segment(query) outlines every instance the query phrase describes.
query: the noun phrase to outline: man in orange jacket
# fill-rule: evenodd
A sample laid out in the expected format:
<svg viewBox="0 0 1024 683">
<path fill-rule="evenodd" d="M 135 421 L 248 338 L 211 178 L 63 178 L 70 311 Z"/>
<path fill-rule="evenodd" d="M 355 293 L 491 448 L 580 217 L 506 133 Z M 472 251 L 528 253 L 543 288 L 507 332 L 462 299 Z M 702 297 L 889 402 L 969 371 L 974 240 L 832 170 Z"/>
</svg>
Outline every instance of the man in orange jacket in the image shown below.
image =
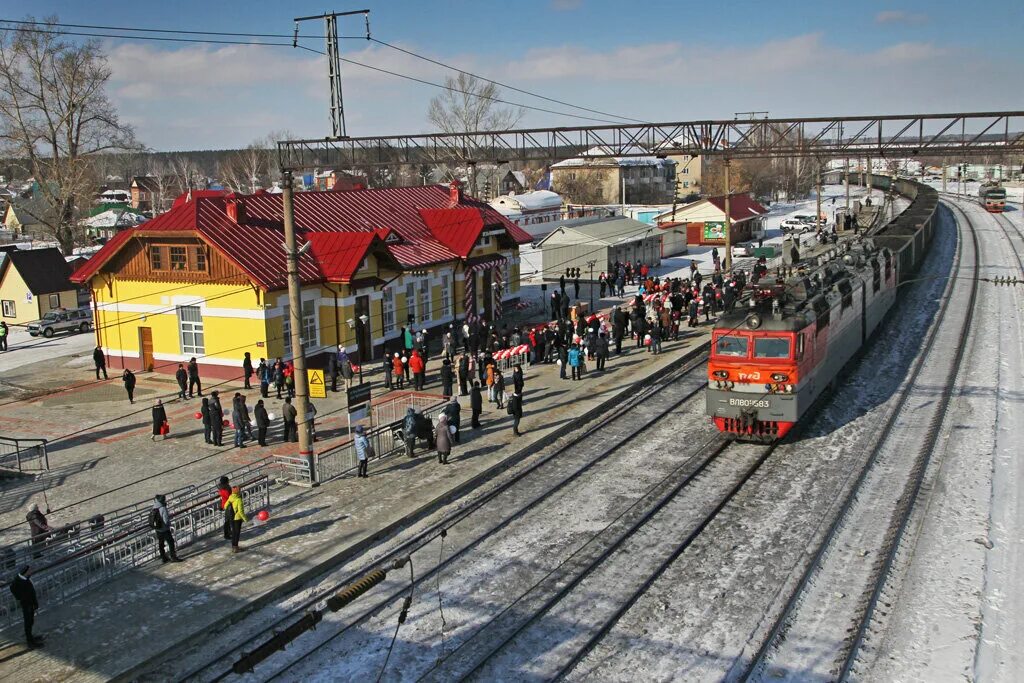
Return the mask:
<svg viewBox="0 0 1024 683">
<path fill-rule="evenodd" d="M 409 368 L 413 374 L 414 378 L 415 390 L 422 391 L 425 383 L 425 363 L 418 350 L 413 350 L 409 362 Z"/>
</svg>

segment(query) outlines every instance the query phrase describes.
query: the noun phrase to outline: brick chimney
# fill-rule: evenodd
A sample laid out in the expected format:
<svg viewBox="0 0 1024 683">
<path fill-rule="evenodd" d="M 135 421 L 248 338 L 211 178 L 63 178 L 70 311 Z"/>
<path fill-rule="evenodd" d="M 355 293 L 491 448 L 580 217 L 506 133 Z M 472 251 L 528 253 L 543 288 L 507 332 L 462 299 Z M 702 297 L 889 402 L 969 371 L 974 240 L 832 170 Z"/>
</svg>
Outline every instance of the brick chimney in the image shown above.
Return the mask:
<svg viewBox="0 0 1024 683">
<path fill-rule="evenodd" d="M 457 180 L 453 180 L 450 184 L 450 205 L 454 207 L 461 203 L 463 199 L 463 194 L 460 182 Z"/>
<path fill-rule="evenodd" d="M 238 225 L 243 225 L 246 221 L 245 206 L 242 198 L 234 193 L 226 196 L 226 213 L 231 221 Z"/>
</svg>

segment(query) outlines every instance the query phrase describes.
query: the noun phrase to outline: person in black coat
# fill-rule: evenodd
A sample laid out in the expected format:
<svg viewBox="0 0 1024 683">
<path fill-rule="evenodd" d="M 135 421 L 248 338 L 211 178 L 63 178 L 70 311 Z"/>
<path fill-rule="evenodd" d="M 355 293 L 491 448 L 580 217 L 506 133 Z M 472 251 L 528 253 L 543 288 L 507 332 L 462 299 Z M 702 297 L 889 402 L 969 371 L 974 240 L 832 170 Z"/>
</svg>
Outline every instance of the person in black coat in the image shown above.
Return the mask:
<svg viewBox="0 0 1024 683">
<path fill-rule="evenodd" d="M 569 319 L 570 299 L 567 293 L 563 289 L 561 296 L 561 317 L 564 319 Z"/>
<path fill-rule="evenodd" d="M 100 346 L 96 346 L 93 354 L 93 358 L 95 366 L 96 378 L 99 381 L 101 371 L 103 375 L 103 379 L 107 379 L 106 363 L 104 354 Z"/>
<path fill-rule="evenodd" d="M 469 391 L 469 356 L 464 352 L 460 357 L 458 363 L 458 379 L 460 390 L 460 395 L 463 396 L 468 395 Z"/>
<path fill-rule="evenodd" d="M 161 400 L 157 399 L 156 403 L 152 409 L 152 440 L 155 441 L 155 437 L 162 434 L 161 427 L 167 422 L 167 418 L 165 410 Z"/>
<path fill-rule="evenodd" d="M 34 615 L 38 607 L 38 600 L 34 586 L 30 578 L 32 571 L 30 565 L 24 565 L 10 585 L 10 590 L 22 609 L 24 629 L 27 644 L 30 649 L 42 645 L 42 640 L 35 637 L 32 632 L 34 623 Z"/>
<path fill-rule="evenodd" d="M 450 361 L 446 357 L 443 361 L 440 373 L 440 378 L 442 385 L 442 395 L 446 398 L 450 398 L 453 394 L 452 389 L 454 382 L 454 375 Z"/>
<path fill-rule="evenodd" d="M 573 281 L 574 293 L 574 299 L 579 301 L 580 293 L 580 281 L 579 277 L 574 277 Z"/>
<path fill-rule="evenodd" d="M 191 358 L 187 368 L 188 374 L 188 394 L 189 398 L 193 398 L 193 390 L 195 389 L 198 396 L 202 397 L 202 390 L 197 361 L 195 357 Z"/>
<path fill-rule="evenodd" d="M 521 436 L 521 432 L 519 430 L 519 426 L 522 415 L 522 397 L 517 393 L 513 393 L 508 402 L 508 412 L 513 418 L 513 432 L 514 436 Z"/>
<path fill-rule="evenodd" d="M 473 429 L 479 429 L 481 426 L 479 420 L 480 415 L 482 411 L 482 395 L 479 381 L 474 381 L 470 395 L 471 415 L 471 425 Z"/>
<path fill-rule="evenodd" d="M 208 444 L 213 444 L 214 442 L 211 435 L 212 429 L 212 420 L 210 403 L 208 398 L 204 397 L 202 401 L 201 409 L 200 411 L 204 429 L 204 441 Z"/>
<path fill-rule="evenodd" d="M 187 382 L 187 373 L 184 368 L 184 364 L 179 363 L 178 368 L 175 374 L 175 377 L 179 387 L 178 397 L 183 400 L 186 400 Z"/>
<path fill-rule="evenodd" d="M 559 276 L 559 288 L 564 294 L 565 290 L 565 275 L 563 274 Z"/>
<path fill-rule="evenodd" d="M 136 385 L 136 378 L 130 369 L 125 369 L 121 377 L 131 405 L 134 403 L 134 392 Z"/>
<path fill-rule="evenodd" d="M 219 394 L 216 390 L 211 393 L 210 412 L 211 427 L 213 443 L 218 446 L 222 446 L 223 426 L 223 410 L 219 398 Z"/>
<path fill-rule="evenodd" d="M 520 364 L 516 364 L 513 368 L 512 378 L 513 382 L 513 388 L 515 393 L 521 396 L 524 390 L 524 376 L 522 368 Z"/>
<path fill-rule="evenodd" d="M 264 406 L 263 399 L 257 401 L 256 405 L 254 409 L 254 413 L 257 429 L 257 441 L 260 446 L 267 446 L 266 437 L 270 422 L 268 413 Z"/>
<path fill-rule="evenodd" d="M 447 417 L 447 421 L 450 426 L 455 427 L 455 431 L 451 439 L 457 444 L 461 443 L 461 407 L 457 398 L 453 397 L 451 401 L 444 407 L 442 411 Z"/>
<path fill-rule="evenodd" d="M 244 389 L 251 389 L 251 378 L 254 373 L 250 352 L 245 352 L 243 361 Z"/>
<path fill-rule="evenodd" d="M 551 320 L 556 320 L 560 318 L 561 305 L 560 301 L 560 297 L 557 291 L 552 291 L 550 301 L 550 316 Z"/>
</svg>

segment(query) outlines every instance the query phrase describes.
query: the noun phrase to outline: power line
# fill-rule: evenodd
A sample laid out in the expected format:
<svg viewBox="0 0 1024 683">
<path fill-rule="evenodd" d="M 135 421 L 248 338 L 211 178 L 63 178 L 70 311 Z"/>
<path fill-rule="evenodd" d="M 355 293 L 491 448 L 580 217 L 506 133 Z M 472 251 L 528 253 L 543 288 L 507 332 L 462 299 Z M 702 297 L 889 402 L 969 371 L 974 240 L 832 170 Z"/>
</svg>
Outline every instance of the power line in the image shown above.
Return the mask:
<svg viewBox="0 0 1024 683">
<path fill-rule="evenodd" d="M 585 107 L 546 96 L 482 76 L 471 72 L 439 61 L 412 51 L 375 38 L 370 38 L 370 41 L 430 63 L 488 82 L 507 89 L 554 103 L 609 117 L 617 118 L 626 121 L 644 124 L 649 122 Z"/>
<path fill-rule="evenodd" d="M 0 23 L 7 23 L 32 26 L 54 26 L 58 27 L 90 29 L 113 31 L 122 31 L 192 35 L 273 38 L 283 38 L 292 39 L 296 37 L 301 38 L 324 40 L 325 36 L 321 35 L 303 35 L 268 33 L 256 33 L 217 31 L 202 31 L 178 29 L 165 29 L 77 24 L 60 22 L 48 23 L 41 23 L 33 21 L 21 20 L 0 19 Z M 365 36 L 338 36 L 343 39 L 351 39 L 366 40 Z"/>
</svg>

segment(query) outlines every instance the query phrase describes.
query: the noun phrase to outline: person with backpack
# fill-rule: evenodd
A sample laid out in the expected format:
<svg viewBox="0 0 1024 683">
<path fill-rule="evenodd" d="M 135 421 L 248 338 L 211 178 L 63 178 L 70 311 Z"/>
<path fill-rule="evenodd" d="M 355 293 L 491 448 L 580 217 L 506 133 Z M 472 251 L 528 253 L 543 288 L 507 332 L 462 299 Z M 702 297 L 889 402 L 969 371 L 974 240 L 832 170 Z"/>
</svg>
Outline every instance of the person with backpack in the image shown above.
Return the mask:
<svg viewBox="0 0 1024 683">
<path fill-rule="evenodd" d="M 248 521 L 243 509 L 243 502 L 239 486 L 232 486 L 231 493 L 225 504 L 225 512 L 230 516 L 231 522 L 231 552 L 234 554 L 240 552 L 239 541 L 242 524 L 246 521 Z"/>
<path fill-rule="evenodd" d="M 166 496 L 158 493 L 155 497 L 155 503 L 150 513 L 149 522 L 150 528 L 154 530 L 161 558 L 164 563 L 182 561 L 177 557 L 170 516 L 166 504 Z"/>
<path fill-rule="evenodd" d="M 33 635 L 34 615 L 38 608 L 38 598 L 33 584 L 30 578 L 32 571 L 30 565 L 24 565 L 10 585 L 10 591 L 22 609 L 24 631 L 28 648 L 33 649 L 42 645 L 43 641 Z"/>
</svg>

